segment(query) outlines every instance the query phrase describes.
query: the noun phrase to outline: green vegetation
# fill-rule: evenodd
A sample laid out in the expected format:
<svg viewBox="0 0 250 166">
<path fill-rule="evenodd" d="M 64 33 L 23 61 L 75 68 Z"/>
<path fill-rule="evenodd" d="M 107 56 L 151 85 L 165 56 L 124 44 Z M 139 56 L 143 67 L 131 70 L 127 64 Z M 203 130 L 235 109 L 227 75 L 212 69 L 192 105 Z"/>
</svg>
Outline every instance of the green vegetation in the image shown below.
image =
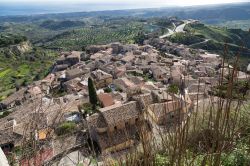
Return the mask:
<svg viewBox="0 0 250 166">
<path fill-rule="evenodd" d="M 98 100 L 95 87 L 92 79 L 90 78 L 88 78 L 88 88 L 89 96 L 89 100 L 92 105 L 93 110 L 95 110 L 98 103 Z"/>
<path fill-rule="evenodd" d="M 43 28 L 44 28 L 52 30 L 59 30 L 78 27 L 84 26 L 85 24 L 84 22 L 80 21 L 65 20 L 61 21 L 49 20 L 44 21 L 42 24 L 39 25 Z"/>
<path fill-rule="evenodd" d="M 0 34 L 0 47 L 6 47 L 6 46 L 18 44 L 22 42 L 27 41 L 27 38 L 24 36 L 17 35 L 11 34 Z"/>
<path fill-rule="evenodd" d="M 48 73 L 50 69 L 53 64 L 53 62 L 57 55 L 57 53 L 53 51 L 35 47 L 29 51 L 21 54 L 19 53 L 14 53 L 8 48 L 4 48 L 0 49 L 0 100 L 4 99 L 5 98 L 13 92 L 13 91 L 21 86 L 25 86 L 36 80 L 38 80 L 44 78 Z"/>
<path fill-rule="evenodd" d="M 80 110 L 84 110 L 83 114 L 84 113 L 86 116 L 87 114 L 90 115 L 92 114 L 95 113 L 95 110 L 93 110 L 93 107 L 91 103 L 85 103 L 81 105 L 77 108 Z"/>
<path fill-rule="evenodd" d="M 229 29 L 225 28 L 206 25 L 200 23 L 198 24 L 188 24 L 185 28 L 186 33 L 177 33 L 170 37 L 169 38 L 170 41 L 183 44 L 190 45 L 190 47 L 198 49 L 200 48 L 212 52 L 220 54 L 223 54 L 224 46 L 225 48 L 225 43 L 227 43 L 228 51 L 228 57 L 225 57 L 232 61 L 232 56 L 234 56 L 240 51 L 241 54 L 240 63 L 241 70 L 246 70 L 246 66 L 247 66 L 249 62 L 248 58 L 250 53 L 249 48 L 250 50 L 250 34 L 248 31 L 244 31 L 240 29 Z"/>
<path fill-rule="evenodd" d="M 121 92 L 123 92 L 122 88 L 121 88 L 117 86 L 116 87 L 116 91 L 123 93 Z"/>
<path fill-rule="evenodd" d="M 217 25 L 221 27 L 225 27 L 231 29 L 242 29 L 246 31 L 249 31 L 250 25 L 250 20 L 234 20 L 230 21 L 227 21 L 216 24 Z"/>
<path fill-rule="evenodd" d="M 176 33 L 169 38 L 170 41 L 176 43 L 181 43 L 187 45 L 189 45 L 197 43 L 204 41 L 204 39 L 198 36 L 193 35 L 189 33 L 185 33 L 179 32 L 181 33 Z"/>
<path fill-rule="evenodd" d="M 11 113 L 9 111 L 5 111 L 5 112 L 0 113 L 0 119 L 5 117 L 9 115 Z"/>
<path fill-rule="evenodd" d="M 52 89 L 51 93 L 54 98 L 58 98 L 66 95 L 68 93 L 61 87 L 56 88 Z"/>
<path fill-rule="evenodd" d="M 168 88 L 168 90 L 166 90 L 170 93 L 177 94 L 179 93 L 179 87 L 177 85 L 173 84 L 171 84 Z"/>
<path fill-rule="evenodd" d="M 219 27 L 211 26 L 207 26 L 203 24 L 190 24 L 185 27 L 185 30 L 189 33 L 197 37 L 199 37 L 205 39 L 209 39 L 213 41 L 221 44 L 228 43 L 228 44 L 233 46 L 238 47 L 244 46 L 248 48 L 250 47 L 250 33 L 247 33 L 249 32 L 238 29 L 228 29 Z M 236 50 L 231 50 L 234 51 Z"/>
<path fill-rule="evenodd" d="M 132 72 L 128 72 L 128 74 L 134 76 L 138 77 L 142 77 L 144 80 L 144 81 L 148 81 L 155 82 L 154 78 L 153 78 L 152 74 L 148 73 L 145 74 L 139 73 L 135 71 L 130 71 Z"/>
<path fill-rule="evenodd" d="M 57 35 L 50 40 L 44 44 L 45 47 L 53 49 L 74 50 L 81 50 L 85 48 L 86 46 L 96 44 L 107 44 L 113 42 L 118 42 L 118 41 L 126 43 L 132 43 L 136 42 L 134 40 L 135 36 L 139 33 L 141 26 L 141 24 L 137 23 L 128 23 L 128 25 L 122 25 L 115 27 L 107 27 L 85 28 L 70 30 L 72 31 L 67 31 L 58 35 Z"/>
<path fill-rule="evenodd" d="M 107 93 L 111 93 L 112 91 L 112 89 L 108 87 L 106 87 L 105 89 L 104 87 L 104 92 Z"/>
<path fill-rule="evenodd" d="M 246 99 L 247 91 L 250 90 L 250 85 L 247 81 L 244 81 L 240 82 L 234 83 L 232 89 L 234 89 L 230 92 L 232 92 L 232 98 L 235 99 Z M 218 85 L 218 86 L 213 88 L 211 92 L 212 95 L 218 96 L 222 98 L 227 98 L 228 96 L 228 91 L 229 93 L 228 89 L 229 85 L 230 84 L 226 83 L 222 85 Z"/>
<path fill-rule="evenodd" d="M 76 130 L 77 126 L 74 122 L 65 122 L 60 125 L 59 126 L 55 131 L 57 135 L 61 136 L 62 135 L 68 134 L 74 132 Z"/>
<path fill-rule="evenodd" d="M 143 45 L 144 40 L 148 39 L 147 38 L 145 34 L 144 35 L 143 31 L 139 31 L 138 33 L 134 38 L 134 42 L 140 45 Z"/>
<path fill-rule="evenodd" d="M 87 46 L 93 44 L 106 44 L 118 41 L 126 43 L 133 43 L 138 42 L 136 37 L 140 34 L 144 34 L 152 31 L 152 26 L 144 25 L 144 21 L 136 18 L 122 18 L 103 17 L 97 18 L 89 17 L 91 18 L 71 19 L 43 19 L 36 21 L 25 21 L 24 19 L 22 23 L 16 22 L 0 24 L 1 34 L 0 41 L 2 48 L 0 48 L 0 100 L 2 100 L 8 96 L 21 86 L 25 86 L 36 80 L 44 78 L 49 71 L 58 53 L 57 50 L 82 50 Z M 24 52 L 12 47 L 13 44 L 18 44 L 23 41 L 28 40 L 32 43 L 33 47 L 25 51 Z M 158 28 L 157 26 L 153 30 L 157 32 Z M 59 94 L 59 96 L 64 95 L 59 92 L 54 94 Z M 149 21 L 153 22 L 153 19 Z"/>
<path fill-rule="evenodd" d="M 250 162 L 250 155 L 248 153 L 249 149 L 250 150 L 248 145 L 243 143 L 241 143 L 239 142 L 233 150 L 232 153 L 228 154 L 227 153 L 223 153 L 222 158 L 222 165 L 225 166 L 247 166 Z"/>
</svg>

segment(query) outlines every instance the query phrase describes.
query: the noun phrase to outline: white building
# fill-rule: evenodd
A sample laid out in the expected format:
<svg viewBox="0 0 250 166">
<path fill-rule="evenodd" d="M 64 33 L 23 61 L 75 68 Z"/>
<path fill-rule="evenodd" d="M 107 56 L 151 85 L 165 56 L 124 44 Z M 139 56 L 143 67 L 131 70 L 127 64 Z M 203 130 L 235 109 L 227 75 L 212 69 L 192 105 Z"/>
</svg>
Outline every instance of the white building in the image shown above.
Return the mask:
<svg viewBox="0 0 250 166">
<path fill-rule="evenodd" d="M 9 166 L 8 161 L 6 157 L 1 148 L 0 149 L 0 165 L 3 166 Z"/>
<path fill-rule="evenodd" d="M 250 63 L 247 68 L 247 72 L 250 72 Z"/>
</svg>

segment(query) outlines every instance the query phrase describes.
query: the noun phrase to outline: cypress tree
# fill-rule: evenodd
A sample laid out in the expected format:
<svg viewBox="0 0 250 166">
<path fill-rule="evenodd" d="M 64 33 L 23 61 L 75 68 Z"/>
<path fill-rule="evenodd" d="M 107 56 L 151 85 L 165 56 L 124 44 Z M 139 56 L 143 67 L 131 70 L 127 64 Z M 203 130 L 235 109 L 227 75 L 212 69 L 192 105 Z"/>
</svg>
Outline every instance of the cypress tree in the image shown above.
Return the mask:
<svg viewBox="0 0 250 166">
<path fill-rule="evenodd" d="M 88 78 L 88 88 L 89 96 L 89 100 L 92 105 L 94 110 L 95 110 L 98 100 L 97 99 L 97 95 L 96 90 L 94 86 L 93 80 L 90 78 Z"/>
</svg>

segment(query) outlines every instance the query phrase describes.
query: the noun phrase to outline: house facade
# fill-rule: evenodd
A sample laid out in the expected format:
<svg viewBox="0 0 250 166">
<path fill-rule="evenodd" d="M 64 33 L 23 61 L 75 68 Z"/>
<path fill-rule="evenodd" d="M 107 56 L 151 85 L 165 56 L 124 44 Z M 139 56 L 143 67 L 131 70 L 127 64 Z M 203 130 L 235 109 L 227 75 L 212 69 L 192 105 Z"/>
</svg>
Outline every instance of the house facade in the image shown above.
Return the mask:
<svg viewBox="0 0 250 166">
<path fill-rule="evenodd" d="M 97 143 L 102 153 L 107 153 L 117 151 L 131 147 L 137 142 L 136 135 L 138 128 L 139 124 L 143 118 L 141 115 L 140 110 L 136 101 L 132 101 L 124 104 L 117 104 L 107 107 L 100 109 L 98 113 L 92 115 L 87 119 L 90 135 L 93 141 Z"/>
<path fill-rule="evenodd" d="M 113 80 L 113 79 L 112 75 L 105 72 L 101 70 L 95 70 L 97 71 L 93 71 L 91 74 L 91 76 L 95 84 L 97 89 L 106 87 L 107 86 L 111 84 Z"/>
</svg>

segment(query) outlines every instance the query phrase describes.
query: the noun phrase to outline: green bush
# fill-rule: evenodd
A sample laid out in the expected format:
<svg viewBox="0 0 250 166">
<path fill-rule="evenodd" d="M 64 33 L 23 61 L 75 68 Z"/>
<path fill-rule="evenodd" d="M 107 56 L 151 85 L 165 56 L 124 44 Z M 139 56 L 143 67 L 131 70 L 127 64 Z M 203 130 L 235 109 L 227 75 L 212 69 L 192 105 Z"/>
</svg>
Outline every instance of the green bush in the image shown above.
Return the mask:
<svg viewBox="0 0 250 166">
<path fill-rule="evenodd" d="M 225 166 L 247 166 L 250 162 L 250 155 L 248 151 L 249 151 L 249 146 L 242 144 L 238 144 L 235 149 L 234 149 L 232 153 L 228 154 L 225 154 L 225 152 L 222 156 L 222 165 Z"/>
<path fill-rule="evenodd" d="M 177 94 L 179 93 L 179 89 L 177 85 L 173 84 L 169 86 L 167 91 L 170 93 Z"/>
<path fill-rule="evenodd" d="M 197 43 L 204 41 L 205 40 L 199 37 L 201 36 L 197 36 L 189 33 L 176 33 L 176 34 L 170 37 L 169 40 L 172 42 L 177 43 L 181 43 L 187 45 L 189 45 Z"/>
<path fill-rule="evenodd" d="M 123 92 L 123 91 L 120 87 L 116 87 L 116 91 Z"/>
<path fill-rule="evenodd" d="M 5 117 L 9 115 L 11 113 L 8 111 L 3 112 L 0 116 L 0 119 Z"/>
<path fill-rule="evenodd" d="M 6 47 L 6 46 L 18 44 L 24 41 L 27 41 L 27 38 L 24 36 L 17 35 L 11 34 L 8 34 L 4 35 L 0 35 L 0 47 Z"/>
<path fill-rule="evenodd" d="M 104 88 L 104 92 L 107 93 L 113 92 L 112 91 L 112 89 L 108 87 L 106 88 Z"/>
<path fill-rule="evenodd" d="M 79 106 L 80 111 L 81 110 L 84 110 L 84 114 L 89 114 L 90 115 L 94 113 L 96 111 L 94 111 L 91 103 L 85 103 Z"/>
<path fill-rule="evenodd" d="M 77 127 L 75 123 L 71 122 L 65 122 L 61 124 L 61 126 L 60 124 L 56 130 L 55 129 L 56 134 L 60 136 L 61 135 L 63 135 L 74 132 L 75 131 Z"/>
</svg>

